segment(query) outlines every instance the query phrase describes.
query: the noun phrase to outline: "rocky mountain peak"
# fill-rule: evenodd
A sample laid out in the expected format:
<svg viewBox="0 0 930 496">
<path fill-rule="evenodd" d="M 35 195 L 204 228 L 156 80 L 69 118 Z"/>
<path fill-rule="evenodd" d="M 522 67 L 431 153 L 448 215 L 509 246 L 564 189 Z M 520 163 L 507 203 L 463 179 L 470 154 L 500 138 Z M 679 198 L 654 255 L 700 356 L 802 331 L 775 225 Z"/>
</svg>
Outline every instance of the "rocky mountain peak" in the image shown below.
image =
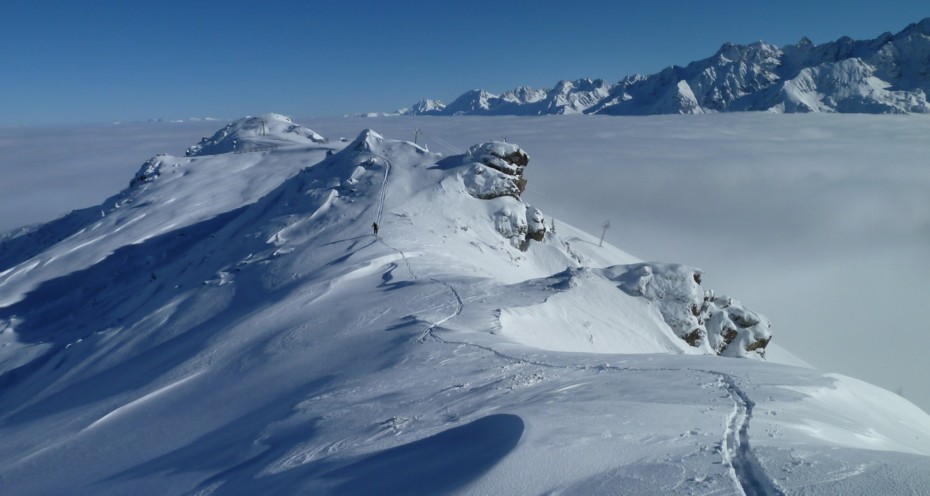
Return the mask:
<svg viewBox="0 0 930 496">
<path fill-rule="evenodd" d="M 930 43 L 930 18 L 910 25 L 896 35 L 883 34 L 871 40 L 858 41 L 846 36 L 817 46 L 806 36 L 796 44 L 780 48 L 761 41 L 744 45 L 726 42 L 709 58 L 693 62 L 684 67 L 673 66 L 648 76 L 627 76 L 615 85 L 592 79 L 562 80 L 549 90 L 514 90 L 499 97 L 481 90 L 470 91 L 442 110 L 406 111 L 411 114 L 448 115 L 460 114 L 493 115 L 588 114 L 631 115 L 749 111 L 784 112 L 899 113 L 930 113 L 926 90 L 930 85 L 930 71 L 926 70 Z"/>
<path fill-rule="evenodd" d="M 915 35 L 919 35 L 930 36 L 930 16 L 918 22 L 910 24 L 901 31 L 898 36 L 901 37 L 905 37 Z"/>
</svg>

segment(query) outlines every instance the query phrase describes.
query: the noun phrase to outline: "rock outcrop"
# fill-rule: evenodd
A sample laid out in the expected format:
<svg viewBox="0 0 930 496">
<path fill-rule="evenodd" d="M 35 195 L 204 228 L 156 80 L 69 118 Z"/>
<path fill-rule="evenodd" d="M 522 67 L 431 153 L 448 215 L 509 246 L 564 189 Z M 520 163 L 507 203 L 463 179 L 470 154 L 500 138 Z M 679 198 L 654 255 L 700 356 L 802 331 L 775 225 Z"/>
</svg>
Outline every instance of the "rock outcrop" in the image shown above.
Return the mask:
<svg viewBox="0 0 930 496">
<path fill-rule="evenodd" d="M 629 295 L 641 297 L 653 303 L 674 333 L 693 347 L 699 348 L 706 352 L 731 357 L 764 357 L 765 348 L 771 339 L 769 329 L 771 325 L 767 318 L 745 308 L 737 301 L 702 288 L 701 284 L 702 274 L 700 270 L 677 264 L 642 263 L 638 264 L 611 267 L 604 270 L 607 277 L 619 283 L 618 287 Z"/>
<path fill-rule="evenodd" d="M 491 141 L 470 147 L 465 156 L 465 161 L 474 164 L 465 176 L 466 187 L 471 195 L 481 199 L 490 199 L 505 196 L 510 196 L 518 200 L 526 187 L 526 180 L 524 176 L 524 170 L 529 161 L 528 155 L 516 145 L 500 141 Z"/>
<path fill-rule="evenodd" d="M 471 147 L 463 158 L 467 168 L 463 175 L 463 182 L 469 194 L 477 199 L 488 200 L 509 197 L 516 200 L 515 204 L 510 204 L 495 213 L 494 220 L 495 228 L 516 247 L 523 251 L 527 250 L 531 240 L 543 241 L 547 230 L 544 216 L 538 209 L 522 202 L 521 196 L 525 189 L 527 182 L 524 176 L 524 171 L 529 162 L 529 157 L 518 145 L 500 141 L 490 141 Z"/>
<path fill-rule="evenodd" d="M 161 154 L 153 157 L 146 161 L 139 169 L 130 182 L 129 187 L 132 188 L 137 185 L 152 182 L 161 175 L 161 170 L 163 166 L 163 159 L 167 156 Z"/>
</svg>

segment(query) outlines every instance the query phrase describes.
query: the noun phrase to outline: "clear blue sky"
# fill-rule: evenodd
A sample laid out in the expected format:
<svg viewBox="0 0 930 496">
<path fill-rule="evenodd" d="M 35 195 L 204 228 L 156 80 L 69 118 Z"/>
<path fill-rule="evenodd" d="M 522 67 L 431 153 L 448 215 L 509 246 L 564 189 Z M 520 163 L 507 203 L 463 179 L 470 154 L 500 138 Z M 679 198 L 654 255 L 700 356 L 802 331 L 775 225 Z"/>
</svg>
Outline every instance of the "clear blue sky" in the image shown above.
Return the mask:
<svg viewBox="0 0 930 496">
<path fill-rule="evenodd" d="M 299 116 L 322 116 L 371 111 L 390 111 L 428 97 L 449 101 L 472 87 L 501 92 L 520 85 L 549 88 L 561 79 L 602 78 L 614 82 L 631 73 L 648 73 L 712 55 L 723 42 L 746 43 L 761 39 L 779 45 L 794 43 L 806 34 L 817 44 L 840 37 L 872 38 L 886 31 L 896 32 L 930 14 L 927 0 L 772 1 L 558 1 L 413 1 L 371 0 L 337 1 L 265 1 L 5 0 L 0 18 L 0 125 L 184 118 L 194 116 L 234 117 L 270 111 Z"/>
</svg>

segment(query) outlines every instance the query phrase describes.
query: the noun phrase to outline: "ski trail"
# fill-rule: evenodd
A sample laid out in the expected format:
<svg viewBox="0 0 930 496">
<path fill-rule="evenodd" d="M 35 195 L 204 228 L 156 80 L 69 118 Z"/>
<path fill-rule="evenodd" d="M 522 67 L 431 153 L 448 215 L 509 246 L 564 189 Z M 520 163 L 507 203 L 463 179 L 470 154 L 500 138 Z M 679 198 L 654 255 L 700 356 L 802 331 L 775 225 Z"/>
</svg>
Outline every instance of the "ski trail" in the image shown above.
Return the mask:
<svg viewBox="0 0 930 496">
<path fill-rule="evenodd" d="M 387 247 L 399 254 L 404 262 L 408 272 L 410 274 L 411 278 L 415 280 L 419 279 L 412 267 L 408 259 L 403 251 L 392 246 L 385 241 L 380 236 L 377 240 Z"/>
<path fill-rule="evenodd" d="M 391 171 L 391 162 L 385 158 L 385 172 L 381 188 L 379 200 L 379 204 L 375 222 L 379 225 L 381 224 L 386 197 L 388 181 Z M 377 240 L 387 247 L 399 254 L 404 262 L 408 272 L 413 280 L 417 280 L 418 278 L 408 259 L 403 251 L 389 244 L 381 237 L 376 234 Z"/>
<path fill-rule="evenodd" d="M 459 304 L 458 310 L 452 315 L 430 326 L 419 338 L 417 342 L 423 342 L 430 337 L 443 344 L 474 347 L 488 352 L 505 360 L 521 364 L 554 369 L 575 370 L 595 369 L 612 372 L 655 372 L 659 371 L 694 372 L 711 375 L 717 378 L 718 384 L 730 397 L 733 402 L 733 410 L 728 417 L 720 449 L 722 454 L 724 465 L 728 466 L 736 492 L 745 496 L 784 496 L 784 492 L 778 486 L 766 473 L 761 463 L 752 451 L 749 439 L 749 429 L 754 403 L 745 392 L 738 386 L 734 377 L 726 373 L 713 370 L 686 368 L 658 367 L 650 368 L 613 366 L 604 364 L 595 366 L 581 365 L 561 365 L 532 360 L 504 353 L 487 346 L 465 342 L 445 339 L 433 333 L 433 329 L 461 312 L 463 305 L 458 293 L 447 283 L 436 281 L 444 284 L 452 290 Z"/>
<path fill-rule="evenodd" d="M 431 277 L 431 281 L 444 285 L 450 290 L 456 301 L 456 308 L 451 314 L 432 324 L 417 338 L 417 343 L 423 343 L 428 337 L 432 336 L 432 330 L 460 314 L 464 308 L 464 304 L 459 294 L 451 284 Z"/>
<path fill-rule="evenodd" d="M 433 329 L 460 314 L 464 306 L 462 299 L 458 293 L 452 285 L 431 277 L 432 281 L 446 286 L 452 293 L 456 301 L 456 308 L 453 313 L 430 325 L 428 329 L 427 328 L 416 341 L 422 343 L 431 334 Z M 376 217 L 376 222 L 380 225 L 383 213 L 387 190 L 388 182 L 391 171 L 391 162 L 385 158 L 386 167 L 380 194 L 378 210 Z M 389 244 L 381 237 L 376 235 L 378 241 L 400 255 L 412 279 L 416 280 L 419 279 L 412 267 L 408 258 L 403 251 Z"/>
<path fill-rule="evenodd" d="M 383 211 L 386 196 L 387 184 L 391 171 L 392 164 L 389 160 L 385 159 L 385 172 L 382 184 L 379 201 L 379 205 L 376 217 L 376 223 L 381 224 Z"/>
<path fill-rule="evenodd" d="M 722 447 L 724 462 L 730 466 L 732 475 L 744 495 L 781 496 L 785 494 L 766 473 L 760 462 L 751 449 L 748 432 L 754 403 L 748 396 L 736 383 L 735 379 L 730 375 L 719 373 L 722 388 L 726 390 L 734 403 L 734 409 L 729 417 Z"/>
</svg>

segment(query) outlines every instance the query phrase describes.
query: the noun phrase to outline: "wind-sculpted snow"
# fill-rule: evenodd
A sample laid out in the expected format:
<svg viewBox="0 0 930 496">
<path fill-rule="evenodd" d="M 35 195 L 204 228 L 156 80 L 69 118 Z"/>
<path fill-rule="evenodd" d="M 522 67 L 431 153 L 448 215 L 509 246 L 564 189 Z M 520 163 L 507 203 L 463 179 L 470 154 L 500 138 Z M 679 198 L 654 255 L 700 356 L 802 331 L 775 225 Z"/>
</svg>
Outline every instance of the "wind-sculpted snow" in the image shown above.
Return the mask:
<svg viewBox="0 0 930 496">
<path fill-rule="evenodd" d="M 553 89 L 541 90 L 523 87 L 498 95 L 482 90 L 469 91 L 447 106 L 433 100 L 425 100 L 398 113 L 413 115 L 520 115 L 565 114 L 643 115 L 652 114 L 691 114 L 738 111 L 874 113 L 929 113 L 930 109 L 926 94 L 930 85 L 930 22 L 929 18 L 909 26 L 897 34 L 886 33 L 872 40 L 856 41 L 846 37 L 816 46 L 806 37 L 797 44 L 779 48 L 761 41 L 747 45 L 724 44 L 712 57 L 690 63 L 686 67 L 671 66 L 656 74 L 628 76 L 614 85 L 598 80 L 560 81 Z"/>
<path fill-rule="evenodd" d="M 692 268 L 650 263 L 651 283 L 638 259 L 563 222 L 520 247 L 502 233 L 500 217 L 523 218 L 528 229 L 543 229 L 547 221 L 537 209 L 510 195 L 484 199 L 471 195 L 466 179 L 477 155 L 445 157 L 366 129 L 352 142 L 298 144 L 257 152 L 175 157 L 163 154 L 144 164 L 130 187 L 100 205 L 34 229 L 0 243 L 0 480 L 2 494 L 555 494 L 741 494 L 755 490 L 828 494 L 863 483 L 876 492 L 927 487 L 930 417 L 899 396 L 847 378 L 755 360 L 726 360 L 707 347 L 691 347 L 668 321 L 664 307 L 692 313 L 690 302 L 667 297 L 690 291 L 704 301 Z M 730 303 L 723 321 L 750 328 L 765 320 Z M 498 150 L 512 145 L 490 143 L 476 150 Z M 666 287 L 654 279 L 668 274 Z"/>
<path fill-rule="evenodd" d="M 492 414 L 417 441 L 384 450 L 325 474 L 320 478 L 336 480 L 330 490 L 337 494 L 370 494 L 374 491 L 390 494 L 431 495 L 447 493 L 461 489 L 490 469 L 515 448 L 524 430 L 524 424 L 520 417 L 512 414 Z"/>
</svg>

